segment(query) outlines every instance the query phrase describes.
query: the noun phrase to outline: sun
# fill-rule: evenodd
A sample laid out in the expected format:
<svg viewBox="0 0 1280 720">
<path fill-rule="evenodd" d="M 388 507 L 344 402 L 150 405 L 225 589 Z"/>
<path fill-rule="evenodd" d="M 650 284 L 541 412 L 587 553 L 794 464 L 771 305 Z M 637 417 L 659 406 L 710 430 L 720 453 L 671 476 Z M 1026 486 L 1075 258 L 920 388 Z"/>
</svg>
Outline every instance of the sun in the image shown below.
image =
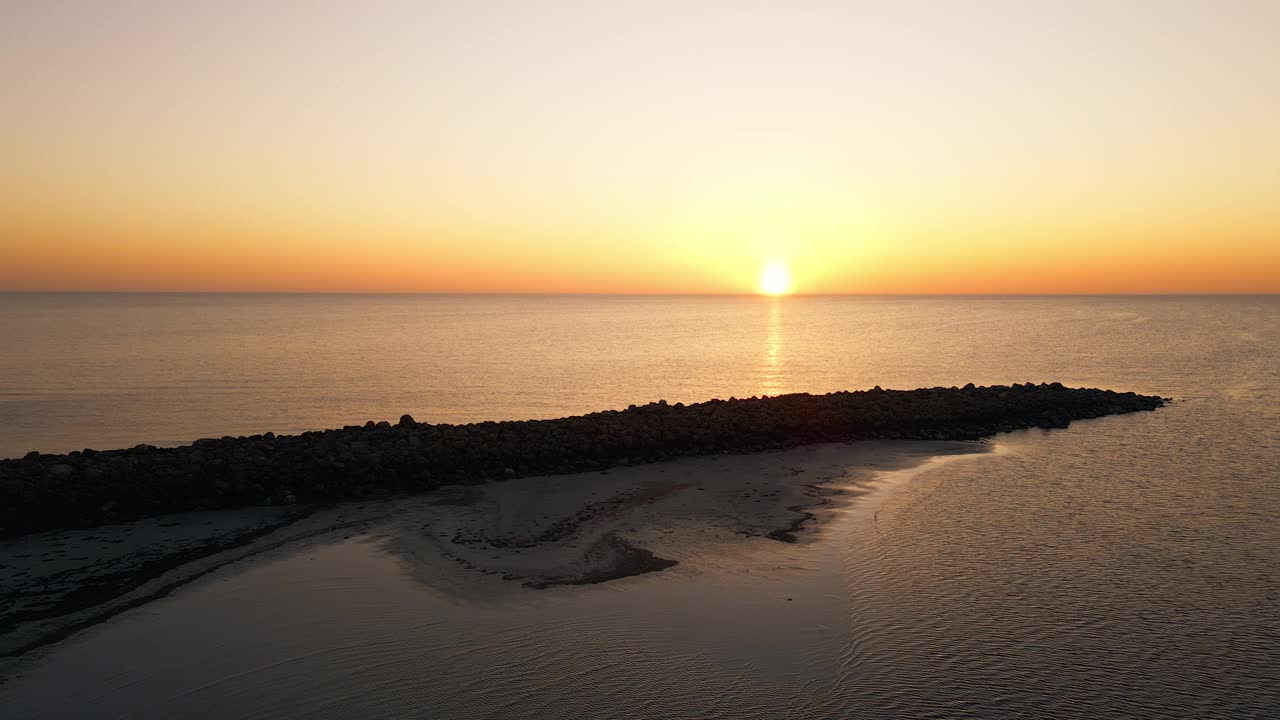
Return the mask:
<svg viewBox="0 0 1280 720">
<path fill-rule="evenodd" d="M 759 280 L 759 290 L 762 294 L 771 295 L 784 295 L 792 292 L 792 281 L 790 272 L 786 266 L 778 263 L 768 264 L 762 271 Z"/>
</svg>

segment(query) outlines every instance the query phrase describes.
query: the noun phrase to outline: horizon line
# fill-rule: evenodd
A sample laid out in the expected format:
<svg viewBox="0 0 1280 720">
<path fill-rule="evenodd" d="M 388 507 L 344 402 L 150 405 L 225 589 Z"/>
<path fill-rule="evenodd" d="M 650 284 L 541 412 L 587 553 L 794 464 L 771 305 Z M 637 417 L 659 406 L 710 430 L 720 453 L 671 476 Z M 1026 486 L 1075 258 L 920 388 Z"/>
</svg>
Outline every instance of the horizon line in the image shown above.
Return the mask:
<svg viewBox="0 0 1280 720">
<path fill-rule="evenodd" d="M 769 295 L 755 292 L 568 292 L 526 291 L 379 291 L 357 290 L 108 290 L 98 289 L 76 290 L 37 290 L 0 288 L 0 295 L 78 295 L 103 294 L 120 295 L 282 295 L 417 296 L 508 296 L 583 297 L 758 297 L 768 299 L 791 297 L 1077 297 L 1229 297 L 1280 296 L 1280 291 L 1158 292 L 1028 292 L 1016 293 L 994 292 L 873 292 L 813 293 L 797 292 L 780 295 Z"/>
</svg>

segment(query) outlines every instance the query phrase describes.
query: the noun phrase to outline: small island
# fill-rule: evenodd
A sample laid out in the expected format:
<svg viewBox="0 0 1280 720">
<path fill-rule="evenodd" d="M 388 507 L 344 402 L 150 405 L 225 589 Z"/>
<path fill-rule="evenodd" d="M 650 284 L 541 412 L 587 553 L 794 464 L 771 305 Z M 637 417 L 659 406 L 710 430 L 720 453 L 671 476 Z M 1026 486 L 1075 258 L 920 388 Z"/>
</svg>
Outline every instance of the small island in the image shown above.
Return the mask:
<svg viewBox="0 0 1280 720">
<path fill-rule="evenodd" d="M 1073 420 L 1157 409 L 1166 398 L 1096 389 L 1068 388 L 1057 382 L 1006 386 L 975 386 L 801 394 L 708 401 L 689 405 L 663 401 L 559 419 L 448 424 L 419 423 L 406 414 L 395 425 L 385 421 L 289 436 L 271 434 L 198 440 L 182 447 L 162 448 L 145 445 L 110 451 L 83 450 L 62 455 L 31 453 L 20 459 L 0 460 L 0 536 L 122 522 L 172 513 L 240 507 L 319 504 L 391 493 L 421 492 L 447 485 L 466 485 L 523 476 L 575 473 L 693 456 L 777 450 L 810 444 L 878 439 L 923 440 L 977 440 L 1014 429 L 1066 427 Z"/>
<path fill-rule="evenodd" d="M 826 510 L 843 506 L 882 473 L 910 468 L 936 456 L 981 453 L 989 447 L 970 442 L 1015 429 L 1064 427 L 1073 420 L 1155 409 L 1167 401 L 1159 397 L 1031 383 L 1010 386 L 881 390 L 715 400 L 689 405 L 659 402 L 559 419 L 453 425 L 417 423 L 411 417 L 291 436 L 263 435 L 200 440 L 182 447 L 38 454 L 0 462 L 0 515 L 7 538 L 0 542 L 0 665 L 228 566 L 282 549 L 365 537 L 402 559 L 412 575 L 447 592 L 493 592 L 482 578 L 496 578 L 501 586 L 533 590 L 599 583 L 670 568 L 702 553 L 719 554 L 716 543 L 805 542 L 815 535 L 803 531 Z"/>
</svg>

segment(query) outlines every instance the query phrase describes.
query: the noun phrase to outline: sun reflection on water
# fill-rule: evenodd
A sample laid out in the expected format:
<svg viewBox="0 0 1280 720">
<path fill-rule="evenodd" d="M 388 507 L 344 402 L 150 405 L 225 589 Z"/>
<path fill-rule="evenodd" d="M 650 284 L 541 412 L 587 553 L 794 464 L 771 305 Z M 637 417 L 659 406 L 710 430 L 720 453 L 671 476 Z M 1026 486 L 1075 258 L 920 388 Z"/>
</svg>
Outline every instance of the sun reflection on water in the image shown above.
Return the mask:
<svg viewBox="0 0 1280 720">
<path fill-rule="evenodd" d="M 759 394 L 766 395 L 777 395 L 785 392 L 786 376 L 782 337 L 782 306 L 784 299 L 778 295 L 768 299 L 768 306 L 765 316 L 765 342 Z"/>
</svg>

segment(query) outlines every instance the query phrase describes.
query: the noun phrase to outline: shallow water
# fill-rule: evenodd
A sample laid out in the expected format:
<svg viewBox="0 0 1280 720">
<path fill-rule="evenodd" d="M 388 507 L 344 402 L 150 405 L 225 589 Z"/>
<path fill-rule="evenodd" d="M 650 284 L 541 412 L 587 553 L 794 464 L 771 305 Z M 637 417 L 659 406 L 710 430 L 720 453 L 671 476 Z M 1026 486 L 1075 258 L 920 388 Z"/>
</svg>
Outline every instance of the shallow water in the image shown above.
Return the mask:
<svg viewBox="0 0 1280 720">
<path fill-rule="evenodd" d="M 111 298 L 89 311 L 83 298 L 3 297 L 0 330 L 26 340 L 0 349 L 1 407 L 7 453 L 177 440 L 204 435 L 317 427 L 411 412 L 420 419 L 449 420 L 556 415 L 665 397 L 671 401 L 800 390 L 1053 380 L 1174 396 L 1178 402 L 1158 411 L 1002 436 L 997 453 L 966 457 L 895 476 L 824 523 L 810 544 L 761 543 L 747 561 L 665 571 L 594 586 L 523 592 L 485 603 L 437 592 L 369 538 L 316 546 L 217 574 L 64 643 L 0 688 L 0 703 L 14 717 L 483 717 L 807 717 L 1148 718 L 1271 717 L 1280 711 L 1280 522 L 1280 300 L 1270 298 L 849 299 L 459 298 Z"/>
</svg>

